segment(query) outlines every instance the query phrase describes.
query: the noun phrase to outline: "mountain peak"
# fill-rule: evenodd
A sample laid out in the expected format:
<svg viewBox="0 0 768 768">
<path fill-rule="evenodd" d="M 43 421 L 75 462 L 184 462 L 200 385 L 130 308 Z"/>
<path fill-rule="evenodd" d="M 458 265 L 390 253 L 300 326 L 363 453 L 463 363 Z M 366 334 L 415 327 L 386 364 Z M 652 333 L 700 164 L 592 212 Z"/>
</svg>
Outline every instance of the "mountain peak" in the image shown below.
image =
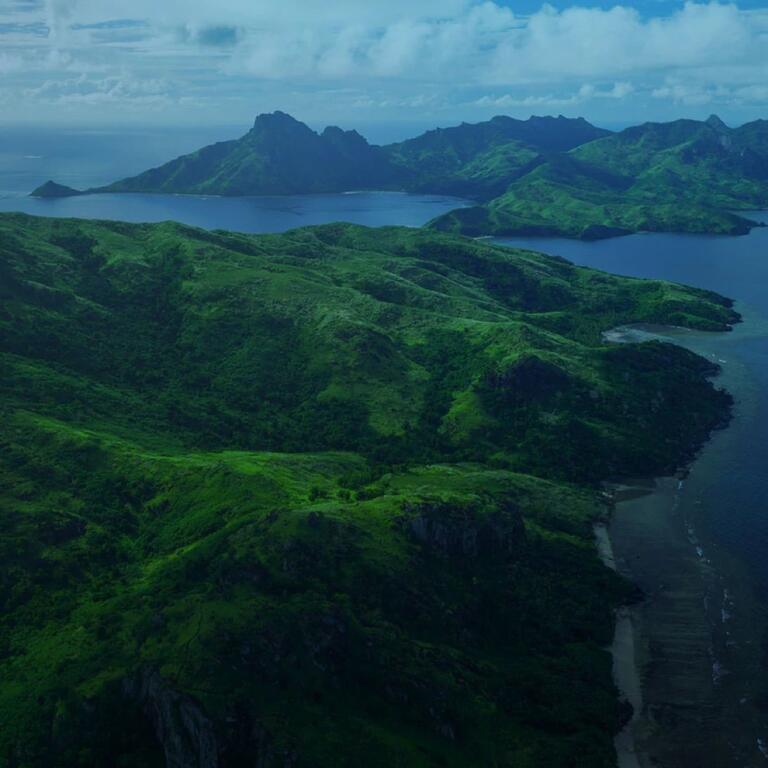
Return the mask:
<svg viewBox="0 0 768 768">
<path fill-rule="evenodd" d="M 727 129 L 728 126 L 723 122 L 719 116 L 713 114 L 704 122 L 711 127 L 719 129 Z"/>
<path fill-rule="evenodd" d="M 254 127 L 266 125 L 273 126 L 278 125 L 288 126 L 305 125 L 287 113 L 278 110 L 271 113 L 262 113 L 257 116 L 254 123 Z"/>
</svg>

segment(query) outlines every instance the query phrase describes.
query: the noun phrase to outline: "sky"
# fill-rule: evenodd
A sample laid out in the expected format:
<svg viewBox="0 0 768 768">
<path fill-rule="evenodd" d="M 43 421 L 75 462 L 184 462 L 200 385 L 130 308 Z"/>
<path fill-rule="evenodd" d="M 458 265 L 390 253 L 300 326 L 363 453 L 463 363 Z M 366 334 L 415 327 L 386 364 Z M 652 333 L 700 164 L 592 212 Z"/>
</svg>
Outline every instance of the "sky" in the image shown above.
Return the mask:
<svg viewBox="0 0 768 768">
<path fill-rule="evenodd" d="M 561 114 L 584 117 L 610 127 L 642 121 L 718 115 L 733 125 L 768 115 L 768 0 L 742 0 L 737 4 L 651 0 L 629 4 L 590 0 L 583 4 L 504 0 L 0 0 L 0 124 L 249 124 L 258 113 L 281 109 L 313 125 L 332 123 L 350 127 L 397 122 L 441 125 L 486 119 L 493 115 Z"/>
</svg>

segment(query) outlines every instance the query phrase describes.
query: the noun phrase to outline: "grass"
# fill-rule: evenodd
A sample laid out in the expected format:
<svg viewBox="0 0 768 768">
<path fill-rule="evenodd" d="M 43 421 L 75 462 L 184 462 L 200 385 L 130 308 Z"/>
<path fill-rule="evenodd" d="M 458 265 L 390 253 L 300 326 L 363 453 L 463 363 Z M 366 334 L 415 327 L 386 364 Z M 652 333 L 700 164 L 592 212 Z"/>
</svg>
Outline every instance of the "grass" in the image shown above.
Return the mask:
<svg viewBox="0 0 768 768">
<path fill-rule="evenodd" d="M 762 122 L 732 130 L 719 123 L 682 120 L 664 124 L 646 124 L 583 144 L 567 154 L 551 155 L 523 176 L 509 177 L 509 184 L 481 206 L 451 212 L 432 222 L 435 229 L 472 235 L 539 235 L 594 239 L 644 231 L 725 234 L 745 234 L 755 224 L 731 211 L 760 209 L 768 204 L 768 179 Z"/>
</svg>

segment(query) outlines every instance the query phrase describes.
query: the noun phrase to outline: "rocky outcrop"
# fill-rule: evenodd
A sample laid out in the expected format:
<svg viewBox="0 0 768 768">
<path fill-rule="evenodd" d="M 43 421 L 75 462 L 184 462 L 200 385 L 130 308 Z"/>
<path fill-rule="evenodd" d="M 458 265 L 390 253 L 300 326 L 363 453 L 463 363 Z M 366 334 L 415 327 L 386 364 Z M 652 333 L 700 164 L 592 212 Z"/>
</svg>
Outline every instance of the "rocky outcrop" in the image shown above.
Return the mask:
<svg viewBox="0 0 768 768">
<path fill-rule="evenodd" d="M 519 509 L 510 502 L 490 512 L 480 511 L 470 505 L 458 505 L 446 502 L 437 501 L 405 505 L 404 510 L 408 516 L 406 525 L 410 534 L 428 550 L 445 557 L 471 559 L 509 556 L 515 552 L 525 537 L 524 525 Z"/>
<path fill-rule="evenodd" d="M 152 724 L 157 738 L 164 750 L 167 768 L 219 768 L 218 748 L 213 724 L 204 713 L 199 705 L 190 697 L 173 690 L 156 670 L 145 670 L 124 684 L 125 694 L 140 705 Z"/>
</svg>

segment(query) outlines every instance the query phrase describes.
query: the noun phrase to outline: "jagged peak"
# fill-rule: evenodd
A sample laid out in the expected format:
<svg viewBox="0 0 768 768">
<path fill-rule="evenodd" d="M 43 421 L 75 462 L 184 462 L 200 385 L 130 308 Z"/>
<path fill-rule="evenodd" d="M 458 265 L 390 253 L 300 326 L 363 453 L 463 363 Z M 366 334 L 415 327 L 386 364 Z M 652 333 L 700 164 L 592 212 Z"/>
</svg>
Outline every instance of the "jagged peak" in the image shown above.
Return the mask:
<svg viewBox="0 0 768 768">
<path fill-rule="evenodd" d="M 254 127 L 262 125 L 281 125 L 302 126 L 307 127 L 307 126 L 290 115 L 277 109 L 276 111 L 269 113 L 262 113 L 257 116 L 254 123 Z"/>
<path fill-rule="evenodd" d="M 327 127 L 323 130 L 322 135 L 341 135 L 354 138 L 365 139 L 357 130 L 353 129 L 347 130 L 335 125 L 332 125 Z"/>
<path fill-rule="evenodd" d="M 549 115 L 532 115 L 524 122 L 535 123 L 553 122 L 568 123 L 576 123 L 587 124 L 588 122 L 585 118 L 581 117 L 571 118 L 573 117 L 568 117 L 562 114 L 558 114 L 557 116 Z"/>
<path fill-rule="evenodd" d="M 711 127 L 719 129 L 727 129 L 728 127 L 722 120 L 720 117 L 715 114 L 711 114 L 705 122 Z"/>
</svg>

